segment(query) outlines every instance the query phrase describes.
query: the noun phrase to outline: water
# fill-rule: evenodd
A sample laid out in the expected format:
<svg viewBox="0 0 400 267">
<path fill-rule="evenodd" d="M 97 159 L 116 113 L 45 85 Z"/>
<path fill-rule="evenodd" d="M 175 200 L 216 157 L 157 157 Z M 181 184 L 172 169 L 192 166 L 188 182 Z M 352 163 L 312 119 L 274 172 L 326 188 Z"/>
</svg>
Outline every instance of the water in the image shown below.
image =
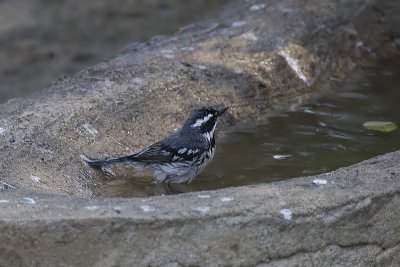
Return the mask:
<svg viewBox="0 0 400 267">
<path fill-rule="evenodd" d="M 391 121 L 400 126 L 400 58 L 393 60 L 382 62 L 373 67 L 356 72 L 344 82 L 333 86 L 330 90 L 326 90 L 311 103 L 301 106 L 298 111 L 283 113 L 257 125 L 235 125 L 232 132 L 227 136 L 225 143 L 218 145 L 216 156 L 210 165 L 190 184 L 166 186 L 153 184 L 151 177 L 134 177 L 135 173 L 126 174 L 118 177 L 109 176 L 105 178 L 105 183 L 97 189 L 100 196 L 128 197 L 165 194 L 215 189 L 227 187 L 255 184 L 288 179 L 294 177 L 317 174 L 327 172 L 365 160 L 374 156 L 396 150 L 400 148 L 400 129 L 390 133 L 383 133 L 366 130 L 362 125 L 366 121 L 376 120 Z"/>
</svg>

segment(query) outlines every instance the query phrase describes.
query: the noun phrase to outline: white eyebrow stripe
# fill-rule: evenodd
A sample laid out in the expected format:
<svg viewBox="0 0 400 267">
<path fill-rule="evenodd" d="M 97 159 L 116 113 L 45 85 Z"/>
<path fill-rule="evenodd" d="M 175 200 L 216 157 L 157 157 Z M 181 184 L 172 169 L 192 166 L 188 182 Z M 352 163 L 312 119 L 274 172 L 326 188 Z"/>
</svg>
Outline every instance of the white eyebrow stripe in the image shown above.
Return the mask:
<svg viewBox="0 0 400 267">
<path fill-rule="evenodd" d="M 199 127 L 206 122 L 213 116 L 212 114 L 208 114 L 207 116 L 202 119 L 195 120 L 197 121 L 193 124 L 190 126 L 193 128 Z"/>
</svg>

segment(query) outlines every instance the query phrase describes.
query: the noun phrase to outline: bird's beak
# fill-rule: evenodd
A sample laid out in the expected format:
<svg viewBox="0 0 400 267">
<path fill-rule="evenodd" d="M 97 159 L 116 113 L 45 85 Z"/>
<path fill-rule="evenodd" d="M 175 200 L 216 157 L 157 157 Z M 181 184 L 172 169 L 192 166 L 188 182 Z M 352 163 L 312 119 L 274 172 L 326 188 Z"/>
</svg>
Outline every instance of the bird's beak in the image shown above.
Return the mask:
<svg viewBox="0 0 400 267">
<path fill-rule="evenodd" d="M 220 116 L 226 111 L 230 108 L 228 107 L 224 107 L 226 108 L 222 108 L 218 110 L 218 116 Z"/>
</svg>

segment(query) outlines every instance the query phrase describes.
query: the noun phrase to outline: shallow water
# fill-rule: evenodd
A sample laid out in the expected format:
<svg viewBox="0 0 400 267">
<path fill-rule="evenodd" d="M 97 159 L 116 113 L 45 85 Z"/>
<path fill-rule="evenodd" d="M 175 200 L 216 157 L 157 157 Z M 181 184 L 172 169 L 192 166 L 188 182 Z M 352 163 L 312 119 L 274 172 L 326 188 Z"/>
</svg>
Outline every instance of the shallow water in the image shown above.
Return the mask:
<svg viewBox="0 0 400 267">
<path fill-rule="evenodd" d="M 225 143 L 219 144 L 213 161 L 197 178 L 193 183 L 186 185 L 175 185 L 169 186 L 153 184 L 150 177 L 136 177 L 133 172 L 124 176 L 105 176 L 105 183 L 97 188 L 99 196 L 116 197 L 128 197 L 165 194 L 203 190 L 217 189 L 226 187 L 255 184 L 288 179 L 293 177 L 317 174 L 327 172 L 365 160 L 374 156 L 396 150 L 400 148 L 400 129 L 390 133 L 375 132 L 366 129 L 362 126 L 364 122 L 374 120 L 390 121 L 400 125 L 400 58 L 393 60 L 382 62 L 373 67 L 353 73 L 346 81 L 335 85 L 329 90 L 323 92 L 311 103 L 301 106 L 298 111 L 282 113 L 258 125 L 235 125 L 233 130 L 227 137 Z"/>
</svg>

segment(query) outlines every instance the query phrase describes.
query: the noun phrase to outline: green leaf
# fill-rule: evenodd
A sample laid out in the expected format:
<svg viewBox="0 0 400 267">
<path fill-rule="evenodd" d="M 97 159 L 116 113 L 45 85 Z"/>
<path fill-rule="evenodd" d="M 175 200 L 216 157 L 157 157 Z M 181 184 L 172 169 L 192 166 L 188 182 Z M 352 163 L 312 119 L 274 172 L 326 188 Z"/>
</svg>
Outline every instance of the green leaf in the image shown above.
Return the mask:
<svg viewBox="0 0 400 267">
<path fill-rule="evenodd" d="M 367 121 L 369 122 L 365 122 L 363 125 L 366 129 L 376 131 L 385 132 L 387 133 L 395 131 L 398 128 L 397 125 L 392 122 L 388 121 Z"/>
</svg>

